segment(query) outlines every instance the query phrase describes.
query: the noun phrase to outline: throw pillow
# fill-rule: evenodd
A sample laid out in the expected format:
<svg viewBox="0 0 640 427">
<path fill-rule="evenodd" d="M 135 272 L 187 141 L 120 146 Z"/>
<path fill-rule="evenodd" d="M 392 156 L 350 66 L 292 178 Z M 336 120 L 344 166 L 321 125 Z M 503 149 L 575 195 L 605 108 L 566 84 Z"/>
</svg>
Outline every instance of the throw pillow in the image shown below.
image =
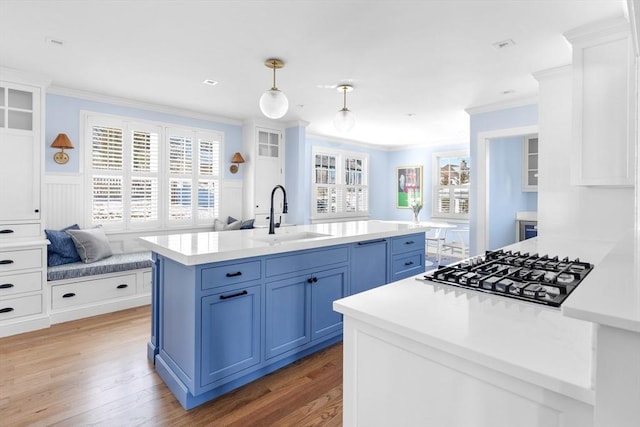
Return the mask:
<svg viewBox="0 0 640 427">
<path fill-rule="evenodd" d="M 250 229 L 254 228 L 254 219 L 249 219 L 251 220 L 242 221 L 242 223 L 240 229 Z"/>
<path fill-rule="evenodd" d="M 242 222 L 243 221 L 236 220 L 236 221 L 226 225 L 225 228 L 225 230 L 238 230 L 241 228 Z"/>
<path fill-rule="evenodd" d="M 227 220 L 227 224 L 230 224 L 235 222 L 238 221 L 238 220 L 230 216 L 228 216 Z"/>
<path fill-rule="evenodd" d="M 56 266 L 80 261 L 80 257 L 77 251 L 73 241 L 70 235 L 66 233 L 66 230 L 78 230 L 79 228 L 78 224 L 74 224 L 61 230 L 51 230 L 45 229 L 46 236 L 50 243 L 47 247 L 47 266 Z"/>
<path fill-rule="evenodd" d="M 66 232 L 71 236 L 82 261 L 85 263 L 92 263 L 108 257 L 112 255 L 111 246 L 110 248 L 109 242 L 102 228 L 97 226 L 96 228 L 77 230 L 67 230 Z"/>
<path fill-rule="evenodd" d="M 226 226 L 226 224 L 222 221 L 218 219 L 215 219 L 214 222 L 214 231 L 224 231 Z"/>
</svg>

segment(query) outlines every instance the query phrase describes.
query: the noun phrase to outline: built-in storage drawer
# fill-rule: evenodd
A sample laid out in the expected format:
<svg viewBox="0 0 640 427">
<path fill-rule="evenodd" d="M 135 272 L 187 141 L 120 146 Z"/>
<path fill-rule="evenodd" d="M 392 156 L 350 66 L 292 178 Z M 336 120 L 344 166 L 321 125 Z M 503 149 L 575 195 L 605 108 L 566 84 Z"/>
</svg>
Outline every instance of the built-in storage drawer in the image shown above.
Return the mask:
<svg viewBox="0 0 640 427">
<path fill-rule="evenodd" d="M 398 237 L 392 238 L 392 253 L 395 254 L 408 252 L 416 250 L 423 249 L 424 251 L 425 241 L 424 234 L 414 234 Z"/>
<path fill-rule="evenodd" d="M 0 276 L 0 298 L 11 295 L 28 292 L 39 291 L 42 289 L 43 277 L 42 272 L 37 271 L 26 273 Z"/>
<path fill-rule="evenodd" d="M 261 261 L 256 260 L 246 262 L 226 264 L 224 265 L 202 269 L 202 284 L 201 286 L 203 290 L 236 284 L 253 280 L 261 279 Z"/>
<path fill-rule="evenodd" d="M 348 248 L 346 246 L 307 252 L 293 255 L 289 254 L 272 258 L 266 259 L 266 277 L 283 274 L 290 273 L 319 268 L 325 266 L 340 263 L 344 263 L 348 261 Z"/>
<path fill-rule="evenodd" d="M 424 260 L 424 252 L 416 252 L 408 254 L 397 255 L 392 258 L 392 280 L 394 281 L 402 279 L 425 271 Z"/>
<path fill-rule="evenodd" d="M 85 280 L 75 283 L 68 283 L 56 285 L 55 282 L 51 282 L 52 292 L 52 308 L 56 310 L 98 302 L 102 302 L 106 300 L 130 296 L 136 294 L 136 274 L 123 275 L 93 280 Z"/>
<path fill-rule="evenodd" d="M 42 295 L 38 294 L 36 295 L 12 298 L 0 301 L 0 321 L 32 315 L 39 314 L 43 311 L 42 302 Z"/>
<path fill-rule="evenodd" d="M 42 267 L 42 249 L 25 249 L 27 250 L 22 250 L 0 251 L 0 273 L 27 269 L 40 268 Z"/>
<path fill-rule="evenodd" d="M 13 239 L 34 238 L 39 237 L 41 232 L 40 229 L 40 225 L 36 223 L 32 223 L 30 224 L 6 224 L 0 225 L 0 242 Z"/>
</svg>

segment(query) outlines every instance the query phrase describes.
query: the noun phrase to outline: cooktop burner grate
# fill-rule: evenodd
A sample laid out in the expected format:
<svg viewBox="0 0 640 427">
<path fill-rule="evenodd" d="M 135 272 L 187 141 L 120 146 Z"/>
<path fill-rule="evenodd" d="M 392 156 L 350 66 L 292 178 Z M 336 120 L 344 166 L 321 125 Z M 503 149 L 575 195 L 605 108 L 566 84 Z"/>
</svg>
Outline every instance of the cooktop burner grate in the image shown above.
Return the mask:
<svg viewBox="0 0 640 427">
<path fill-rule="evenodd" d="M 460 287 L 555 307 L 560 307 L 563 302 L 586 276 L 593 269 L 593 265 L 576 259 L 572 261 L 567 258 L 551 257 L 543 255 L 497 250 L 499 251 L 487 251 L 485 255 L 467 259 L 453 265 L 441 267 L 424 275 L 426 280 Z"/>
</svg>

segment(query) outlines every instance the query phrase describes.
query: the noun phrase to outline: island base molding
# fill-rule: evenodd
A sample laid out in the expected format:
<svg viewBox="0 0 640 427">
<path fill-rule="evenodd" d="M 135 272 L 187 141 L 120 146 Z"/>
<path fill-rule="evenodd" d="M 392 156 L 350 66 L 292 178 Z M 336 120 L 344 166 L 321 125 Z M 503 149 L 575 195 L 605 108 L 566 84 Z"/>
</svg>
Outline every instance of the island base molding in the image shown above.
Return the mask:
<svg viewBox="0 0 640 427">
<path fill-rule="evenodd" d="M 204 392 L 195 396 L 190 392 L 188 388 L 174 372 L 173 364 L 165 362 L 163 358 L 162 352 L 155 357 L 155 365 L 156 371 L 177 399 L 184 409 L 188 410 L 249 383 L 305 357 L 341 341 L 343 336 L 341 334 L 321 343 L 300 351 L 295 354 L 256 369 L 249 369 L 244 373 L 240 373 L 232 380 L 221 381 L 219 386 Z"/>
<path fill-rule="evenodd" d="M 361 426 L 370 427 L 396 425 L 404 426 L 447 425 L 480 427 L 487 426 L 552 427 L 593 426 L 593 395 L 586 391 L 586 402 L 556 392 L 476 363 L 472 355 L 467 359 L 416 341 L 345 315 L 344 320 L 344 360 L 343 423 L 344 427 Z"/>
</svg>

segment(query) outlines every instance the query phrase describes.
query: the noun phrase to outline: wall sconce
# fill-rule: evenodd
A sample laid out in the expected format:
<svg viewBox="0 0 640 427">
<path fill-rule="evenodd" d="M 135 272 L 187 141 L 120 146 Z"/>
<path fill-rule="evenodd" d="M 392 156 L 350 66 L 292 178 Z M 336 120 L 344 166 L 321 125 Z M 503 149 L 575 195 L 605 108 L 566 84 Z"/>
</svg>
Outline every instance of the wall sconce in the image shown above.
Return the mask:
<svg viewBox="0 0 640 427">
<path fill-rule="evenodd" d="M 55 148 L 59 148 L 61 151 L 55 153 L 53 157 L 55 162 L 59 164 L 65 164 L 69 161 L 69 156 L 64 151 L 64 149 L 73 149 L 74 147 L 72 143 L 68 137 L 65 133 L 60 133 L 55 139 L 51 145 L 51 147 Z"/>
<path fill-rule="evenodd" d="M 231 161 L 233 163 L 230 167 L 230 172 L 233 174 L 237 173 L 239 169 L 239 164 L 245 162 L 244 158 L 242 156 L 239 152 L 236 152 L 233 157 Z"/>
</svg>

